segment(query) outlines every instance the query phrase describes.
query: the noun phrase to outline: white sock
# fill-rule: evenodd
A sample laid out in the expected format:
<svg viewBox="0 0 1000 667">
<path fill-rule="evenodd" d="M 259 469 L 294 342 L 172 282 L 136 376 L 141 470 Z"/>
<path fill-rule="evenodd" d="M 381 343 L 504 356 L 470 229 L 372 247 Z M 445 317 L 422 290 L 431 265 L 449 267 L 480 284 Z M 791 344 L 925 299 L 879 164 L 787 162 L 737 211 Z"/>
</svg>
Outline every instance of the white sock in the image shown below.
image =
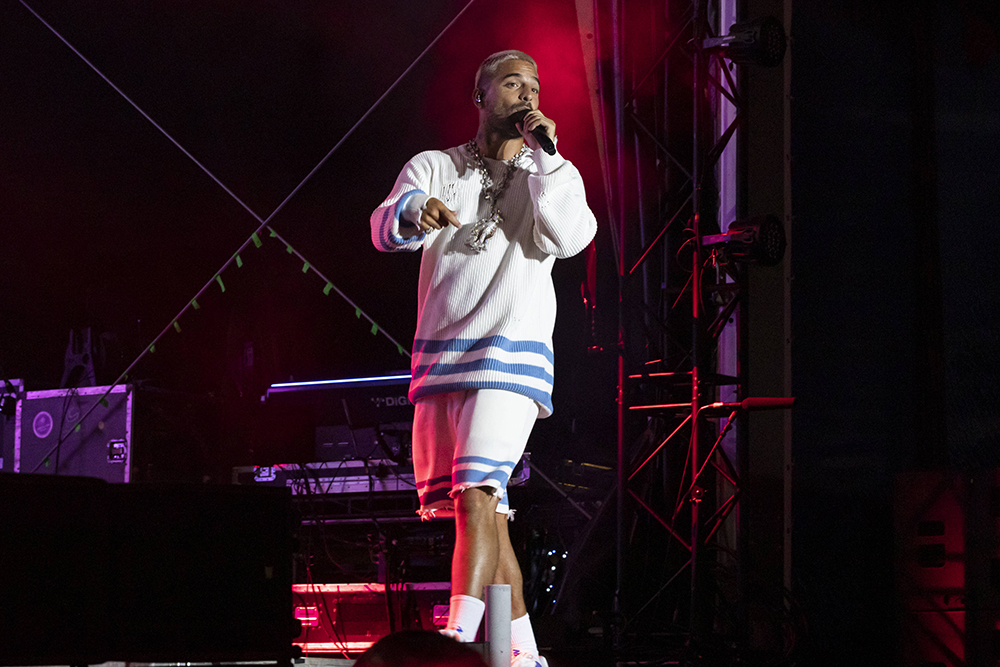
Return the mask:
<svg viewBox="0 0 1000 667">
<path fill-rule="evenodd" d="M 485 602 L 475 597 L 463 595 L 452 595 L 450 599 L 449 617 L 446 629 L 458 633 L 460 642 L 474 642 L 485 611 Z"/>
<path fill-rule="evenodd" d="M 537 657 L 538 650 L 529 615 L 525 615 L 517 619 L 512 620 L 511 625 L 511 642 L 512 646 L 511 657 L 515 658 L 522 654 L 531 654 Z"/>
</svg>

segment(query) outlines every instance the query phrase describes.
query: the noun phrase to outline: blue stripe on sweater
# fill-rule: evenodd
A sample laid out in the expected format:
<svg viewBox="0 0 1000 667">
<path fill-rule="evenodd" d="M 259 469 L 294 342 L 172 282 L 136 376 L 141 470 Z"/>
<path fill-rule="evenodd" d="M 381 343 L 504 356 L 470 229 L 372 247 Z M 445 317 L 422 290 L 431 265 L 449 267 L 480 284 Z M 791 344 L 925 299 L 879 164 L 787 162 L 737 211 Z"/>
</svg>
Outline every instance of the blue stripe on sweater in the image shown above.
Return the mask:
<svg viewBox="0 0 1000 667">
<path fill-rule="evenodd" d="M 382 218 L 383 244 L 386 249 L 395 249 L 402 246 L 417 242 L 422 242 L 427 234 L 421 233 L 414 237 L 404 238 L 393 233 L 393 226 L 389 220 L 390 214 L 398 223 L 399 219 L 399 213 L 407 200 L 411 197 L 417 194 L 427 194 L 417 188 L 404 194 L 391 209 L 387 208 Z"/>
<path fill-rule="evenodd" d="M 392 233 L 392 226 L 390 222 L 390 217 L 391 213 L 390 209 L 386 209 L 383 213 L 380 224 L 381 240 L 383 248 L 389 250 L 395 249 L 395 247 L 391 241 L 394 236 Z"/>
<path fill-rule="evenodd" d="M 444 340 L 418 339 L 414 341 L 414 353 L 466 352 L 491 347 L 514 353 L 523 352 L 528 352 L 542 355 L 551 362 L 555 362 L 553 353 L 547 344 L 539 341 L 514 341 L 502 336 L 492 336 L 484 339 L 454 339 Z"/>
<path fill-rule="evenodd" d="M 429 479 L 416 485 L 418 490 L 428 486 L 432 486 L 444 483 L 451 483 L 451 474 L 447 475 L 441 476 Z"/>
<path fill-rule="evenodd" d="M 492 371 L 517 376 L 541 379 L 552 385 L 553 381 L 552 374 L 542 367 L 526 364 L 513 364 L 490 358 L 476 360 L 457 364 L 436 363 L 429 365 L 418 366 L 413 369 L 413 376 L 439 376 L 455 374 L 464 374 L 479 371 Z"/>
<path fill-rule="evenodd" d="M 512 382 L 492 381 L 462 381 L 458 382 L 424 385 L 411 389 L 411 399 L 415 401 L 428 396 L 475 389 L 495 389 L 508 391 L 526 396 L 542 406 L 550 413 L 553 409 L 550 392 L 541 390 L 533 387 Z"/>
<path fill-rule="evenodd" d="M 463 456 L 455 459 L 454 464 L 457 465 L 475 463 L 494 466 L 497 467 L 507 466 L 513 468 L 517 463 L 513 461 L 504 461 L 492 459 L 481 456 Z"/>
</svg>

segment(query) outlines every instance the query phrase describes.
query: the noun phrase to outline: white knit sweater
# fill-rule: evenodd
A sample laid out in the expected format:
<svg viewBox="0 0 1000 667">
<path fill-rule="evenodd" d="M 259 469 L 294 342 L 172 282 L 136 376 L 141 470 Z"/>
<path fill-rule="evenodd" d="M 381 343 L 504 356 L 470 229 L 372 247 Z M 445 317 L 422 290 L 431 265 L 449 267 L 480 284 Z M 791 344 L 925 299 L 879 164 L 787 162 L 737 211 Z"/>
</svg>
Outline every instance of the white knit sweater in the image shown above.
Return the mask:
<svg viewBox="0 0 1000 667">
<path fill-rule="evenodd" d="M 488 203 L 483 199 L 480 172 L 465 146 L 442 151 L 426 151 L 412 158 L 402 170 L 389 197 L 371 214 L 372 241 L 378 250 L 387 252 L 423 249 L 418 286 L 418 320 L 413 349 L 410 400 L 415 402 L 429 395 L 479 388 L 508 390 L 528 396 L 539 405 L 541 418 L 552 413 L 553 355 L 551 341 L 557 305 L 550 273 L 555 259 L 574 256 L 588 245 L 596 233 L 596 219 L 586 203 L 583 183 L 577 168 L 560 156 L 527 150 L 498 203 L 504 222 L 480 254 L 469 249 L 465 243 L 476 220 L 488 214 Z M 408 219 L 430 197 L 436 197 L 456 213 L 463 225 L 419 235 Z M 507 165 L 503 161 L 485 159 L 494 181 L 499 182 Z"/>
</svg>

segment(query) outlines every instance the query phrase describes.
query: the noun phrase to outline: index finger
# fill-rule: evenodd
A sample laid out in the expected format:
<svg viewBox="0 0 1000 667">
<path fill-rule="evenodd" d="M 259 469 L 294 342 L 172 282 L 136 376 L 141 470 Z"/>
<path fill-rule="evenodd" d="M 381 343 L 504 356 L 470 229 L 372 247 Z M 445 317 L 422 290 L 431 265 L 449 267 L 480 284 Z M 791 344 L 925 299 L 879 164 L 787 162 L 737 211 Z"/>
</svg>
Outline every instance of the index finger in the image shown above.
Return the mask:
<svg viewBox="0 0 1000 667">
<path fill-rule="evenodd" d="M 449 224 L 459 229 L 462 225 L 457 216 L 454 212 L 449 209 L 445 207 L 443 210 L 443 215 Z"/>
</svg>

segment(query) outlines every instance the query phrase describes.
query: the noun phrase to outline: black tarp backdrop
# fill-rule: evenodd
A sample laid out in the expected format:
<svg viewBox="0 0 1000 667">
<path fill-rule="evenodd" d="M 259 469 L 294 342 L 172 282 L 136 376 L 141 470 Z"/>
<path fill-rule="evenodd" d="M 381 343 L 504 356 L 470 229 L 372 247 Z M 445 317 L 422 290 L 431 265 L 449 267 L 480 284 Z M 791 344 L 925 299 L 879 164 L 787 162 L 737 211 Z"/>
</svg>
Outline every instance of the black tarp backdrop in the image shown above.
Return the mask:
<svg viewBox="0 0 1000 667">
<path fill-rule="evenodd" d="M 105 362 L 98 364 L 98 383 L 110 382 L 133 360 L 254 230 L 259 223 L 20 4 L 5 0 L 3 26 L 0 190 L 3 203 L 3 328 L 0 339 L 0 368 L 6 377 L 25 377 L 29 390 L 58 386 L 70 329 L 90 326 L 102 339 Z M 42 0 L 28 4 L 263 219 L 267 217 L 467 3 L 463 1 L 294 3 L 68 2 Z M 562 152 L 582 167 L 594 210 L 605 210 L 574 2 L 535 4 L 513 1 L 473 3 L 429 53 L 272 221 L 284 238 L 408 349 L 413 336 L 417 254 L 381 255 L 371 247 L 367 217 L 389 190 L 405 160 L 421 150 L 461 144 L 476 132 L 471 83 L 478 61 L 493 51 L 514 46 L 532 53 L 539 61 L 545 111 L 558 122 Z M 214 284 L 180 320 L 181 333 L 169 332 L 130 376 L 174 389 L 211 393 L 226 400 L 223 428 L 231 431 L 255 412 L 255 402 L 270 382 L 354 376 L 408 368 L 408 360 L 335 294 L 323 296 L 323 282 L 265 233 L 263 247 L 242 251 L 243 267 L 224 271 L 225 294 Z M 589 341 L 579 294 L 586 268 L 581 257 L 558 263 L 555 275 L 561 301 L 558 333 L 561 421 L 592 413 L 591 387 L 577 376 Z M 233 463 L 265 463 L 292 458 L 291 452 L 249 452 L 239 444 Z M 246 369 L 247 344 L 253 343 L 254 368 Z"/>
<path fill-rule="evenodd" d="M 897 472 L 943 465 L 964 471 L 997 466 L 1000 347 L 998 252 L 1000 248 L 1000 105 L 996 92 L 1000 79 L 1000 9 L 990 2 L 863 3 L 847 0 L 834 3 L 795 3 L 793 20 L 792 161 L 794 227 L 792 296 L 795 483 L 793 541 L 793 570 L 796 594 L 811 621 L 814 664 L 891 664 L 898 648 L 896 633 L 901 607 L 894 596 L 892 490 Z M 927 288 L 939 272 L 941 297 Z M 931 367 L 935 357 L 944 360 L 940 372 Z M 944 435 L 934 436 L 935 421 Z"/>
</svg>

